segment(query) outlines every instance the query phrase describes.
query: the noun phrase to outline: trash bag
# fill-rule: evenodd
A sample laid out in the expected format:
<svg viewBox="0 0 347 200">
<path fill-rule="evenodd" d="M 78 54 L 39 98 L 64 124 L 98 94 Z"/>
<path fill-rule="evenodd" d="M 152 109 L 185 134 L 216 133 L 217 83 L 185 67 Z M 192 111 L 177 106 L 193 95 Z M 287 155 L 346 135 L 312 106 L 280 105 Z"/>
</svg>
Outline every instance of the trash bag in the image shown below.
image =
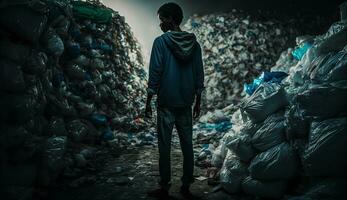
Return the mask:
<svg viewBox="0 0 347 200">
<path fill-rule="evenodd" d="M 0 40 L 0 56 L 4 58 L 9 59 L 14 62 L 15 62 L 20 65 L 24 64 L 24 63 L 26 59 L 30 54 L 30 50 L 31 51 L 29 47 L 23 44 L 15 42 L 5 37 L 1 37 Z"/>
<path fill-rule="evenodd" d="M 199 118 L 199 122 L 202 123 L 218 123 L 226 121 L 230 120 L 229 119 L 222 110 L 218 109 L 214 110 L 216 111 L 211 112 L 209 111 L 204 115 Z"/>
<path fill-rule="evenodd" d="M 317 52 L 322 55 L 322 54 L 326 54 L 330 52 L 337 52 L 342 50 L 347 44 L 347 36 L 346 38 L 347 31 L 347 27 L 344 27 L 343 29 L 329 37 L 319 44 L 317 48 Z"/>
<path fill-rule="evenodd" d="M 212 165 L 218 168 L 221 168 L 223 164 L 227 151 L 226 147 L 224 142 L 221 142 L 220 144 L 215 150 L 212 155 L 211 162 Z"/>
<path fill-rule="evenodd" d="M 13 33 L 23 40 L 35 44 L 37 43 L 42 33 L 46 26 L 47 20 L 47 16 L 39 13 L 25 6 L 8 6 L 10 7 L 0 8 L 0 23 L 1 27 L 11 33 Z"/>
<path fill-rule="evenodd" d="M 64 70 L 67 74 L 70 79 L 75 80 L 86 80 L 86 71 L 77 65 L 75 64 L 70 64 L 72 65 L 67 65 L 65 69 Z"/>
<path fill-rule="evenodd" d="M 292 52 L 293 57 L 298 60 L 301 60 L 302 58 L 305 54 L 312 46 L 313 45 L 309 42 L 305 42 L 303 43 Z"/>
<path fill-rule="evenodd" d="M 66 98 L 56 98 L 58 97 L 51 95 L 53 94 L 48 94 L 47 97 L 48 102 L 46 110 L 50 115 L 59 115 L 71 117 L 77 116 L 77 113 L 75 108 L 71 105 L 69 103 Z"/>
<path fill-rule="evenodd" d="M 76 108 L 78 112 L 79 116 L 83 117 L 87 117 L 91 115 L 95 111 L 95 107 L 93 103 L 89 103 L 88 105 L 88 103 L 78 102 L 75 107 L 76 107 Z"/>
<path fill-rule="evenodd" d="M 220 183 L 224 189 L 225 190 L 229 193 L 237 193 L 241 191 L 241 184 L 245 177 L 247 177 L 247 169 L 245 165 L 241 162 L 238 159 L 231 151 L 228 151 L 228 152 L 224 161 L 223 166 L 220 172 Z"/>
<path fill-rule="evenodd" d="M 338 177 L 347 176 L 346 168 L 347 166 L 346 155 L 347 157 L 347 150 L 345 142 L 347 141 L 347 118 L 337 118 L 335 119 L 330 119 L 319 122 L 312 122 L 310 131 L 309 136 L 309 140 L 308 145 L 304 153 L 303 158 L 303 163 L 304 169 L 307 175 L 312 176 L 321 176 Z"/>
<path fill-rule="evenodd" d="M 345 51 L 340 51 L 342 52 L 328 54 L 318 61 L 321 61 L 317 64 L 315 69 L 311 72 L 310 77 L 313 80 L 319 82 L 331 82 L 343 80 L 347 80 L 347 52 Z"/>
<path fill-rule="evenodd" d="M 276 146 L 266 151 L 259 154 L 252 160 L 248 169 L 249 169 L 252 178 L 262 180 L 273 180 L 286 179 L 290 179 L 298 175 L 299 169 L 299 160 L 296 154 L 290 145 L 286 143 L 281 144 Z"/>
<path fill-rule="evenodd" d="M 72 121 L 66 124 L 66 128 L 68 132 L 70 137 L 71 137 L 74 142 L 82 142 L 88 134 L 88 128 L 86 124 L 82 123 L 83 122 L 77 119 Z"/>
<path fill-rule="evenodd" d="M 273 83 L 264 83 L 259 86 L 253 95 L 245 99 L 241 104 L 241 108 L 242 112 L 246 113 L 249 118 L 255 123 L 260 122 L 267 118 L 271 114 L 277 111 L 289 103 L 286 98 L 285 90 L 279 84 Z"/>
<path fill-rule="evenodd" d="M 49 169 L 51 173 L 58 174 L 64 167 L 64 156 L 66 152 L 67 145 L 67 141 L 68 141 L 66 136 L 61 136 L 55 137 L 57 136 L 53 136 L 47 139 L 47 148 L 45 152 L 45 156 L 47 159 L 46 161 Z"/>
<path fill-rule="evenodd" d="M 318 180 L 316 179 L 312 179 L 307 185 L 307 190 L 306 190 L 304 195 L 294 197 L 287 199 L 290 200 L 313 200 L 317 199 L 322 200 L 342 200 L 346 199 L 347 195 L 346 190 L 347 184 L 345 179 L 339 178 L 318 178 Z"/>
<path fill-rule="evenodd" d="M 74 59 L 78 58 L 81 54 L 81 48 L 79 43 L 73 41 L 69 41 L 63 46 L 66 46 L 66 52 L 68 59 Z"/>
<path fill-rule="evenodd" d="M 0 90 L 2 91 L 15 92 L 20 92 L 24 91 L 25 87 L 25 83 L 22 72 L 21 67 L 10 61 L 0 60 Z"/>
<path fill-rule="evenodd" d="M 256 153 L 252 145 L 252 141 L 250 136 L 245 134 L 240 134 L 237 138 L 229 142 L 226 146 L 230 150 L 242 161 L 245 162 L 249 162 L 256 154 Z"/>
<path fill-rule="evenodd" d="M 47 132 L 46 134 L 50 136 L 54 136 L 52 135 L 59 136 L 68 136 L 68 133 L 65 126 L 65 122 L 64 122 L 63 118 L 55 116 L 52 116 L 50 120 L 48 125 L 48 129 L 45 131 Z"/>
<path fill-rule="evenodd" d="M 60 17 L 62 18 L 58 20 L 54 26 L 57 34 L 61 37 L 62 37 L 66 38 L 68 35 L 68 33 L 70 25 L 70 21 L 65 17 Z"/>
<path fill-rule="evenodd" d="M 252 177 L 247 177 L 242 183 L 242 188 L 245 193 L 253 195 L 258 197 L 270 199 L 280 199 L 285 193 L 287 189 L 287 181 L 280 180 L 274 181 L 262 181 L 254 179 L 250 178 Z"/>
<path fill-rule="evenodd" d="M 113 132 L 110 127 L 107 127 L 103 129 L 101 133 L 101 138 L 106 141 L 112 140 L 115 139 L 115 136 Z"/>
<path fill-rule="evenodd" d="M 239 133 L 242 134 L 248 135 L 252 137 L 261 126 L 263 124 L 259 124 L 253 123 L 251 121 L 248 121 L 244 122 L 240 128 Z"/>
<path fill-rule="evenodd" d="M 285 132 L 284 119 L 282 113 L 282 112 L 271 115 L 267 118 L 262 125 L 256 132 L 252 137 L 252 143 L 254 148 L 260 151 L 265 151 L 275 146 L 281 144 L 284 140 L 285 142 Z"/>
<path fill-rule="evenodd" d="M 105 115 L 101 114 L 93 114 L 92 116 L 91 114 L 90 120 L 95 126 L 99 126 L 106 125 L 108 120 L 107 121 L 107 117 Z"/>
<path fill-rule="evenodd" d="M 97 7 L 87 2 L 77 1 L 73 1 L 72 3 L 73 9 L 72 7 L 74 16 L 78 18 L 89 19 L 97 23 L 108 23 L 110 22 L 113 15 L 112 13 L 113 11 L 112 10 L 107 8 Z"/>
<path fill-rule="evenodd" d="M 63 54 L 64 50 L 64 44 L 62 40 L 59 36 L 60 35 L 56 34 L 54 30 L 50 28 L 45 35 L 45 42 L 44 42 L 46 46 L 48 53 L 56 57 L 60 57 Z"/>
<path fill-rule="evenodd" d="M 253 80 L 253 83 L 244 85 L 244 90 L 248 95 L 252 95 L 257 88 L 264 82 L 279 83 L 288 75 L 287 73 L 283 72 L 271 71 L 273 72 L 262 72 L 262 74 L 257 78 Z"/>
<path fill-rule="evenodd" d="M 90 59 L 83 55 L 81 55 L 76 58 L 72 60 L 71 59 L 71 63 L 76 64 L 82 67 L 86 67 L 89 66 L 90 62 Z"/>
<path fill-rule="evenodd" d="M 43 52 L 36 51 L 32 51 L 31 55 L 26 59 L 26 64 L 22 66 L 22 70 L 27 73 L 30 74 L 39 75 L 45 72 L 48 59 L 47 55 Z"/>
<path fill-rule="evenodd" d="M 294 99 L 294 104 L 296 104 L 304 117 L 318 118 L 322 119 L 331 118 L 338 116 L 342 116 L 347 114 L 347 107 L 345 104 L 345 99 L 347 99 L 347 82 L 345 81 L 333 82 L 335 83 L 314 85 L 309 89 L 303 92 L 298 94 Z"/>
<path fill-rule="evenodd" d="M 286 111 L 284 125 L 285 125 L 286 139 L 290 140 L 294 139 L 303 138 L 307 138 L 309 130 L 309 120 L 303 116 L 302 112 L 301 111 L 298 107 L 297 105 L 292 105 L 289 110 Z"/>
</svg>

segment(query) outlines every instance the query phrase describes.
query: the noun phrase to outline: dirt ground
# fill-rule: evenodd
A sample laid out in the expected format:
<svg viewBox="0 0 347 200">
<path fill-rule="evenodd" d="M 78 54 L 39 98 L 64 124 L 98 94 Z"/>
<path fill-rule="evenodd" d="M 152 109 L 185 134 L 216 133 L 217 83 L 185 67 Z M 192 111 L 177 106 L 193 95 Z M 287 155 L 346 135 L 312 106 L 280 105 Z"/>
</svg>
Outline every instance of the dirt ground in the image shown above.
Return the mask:
<svg viewBox="0 0 347 200">
<path fill-rule="evenodd" d="M 143 146 L 135 147 L 121 151 L 105 148 L 102 158 L 96 161 L 100 169 L 92 170 L 79 178 L 70 180 L 65 178 L 59 182 L 56 186 L 50 189 L 47 195 L 47 199 L 54 200 L 112 200 L 155 199 L 147 196 L 147 192 L 158 188 L 157 181 L 159 179 L 158 162 L 158 152 L 156 144 L 149 146 Z M 208 185 L 206 180 L 200 181 L 196 179 L 191 188 L 192 193 L 204 200 L 248 200 L 253 198 L 242 196 L 233 196 L 222 191 L 212 192 L 215 186 Z M 179 194 L 180 178 L 182 174 L 182 157 L 180 147 L 178 142 L 177 135 L 174 134 L 172 150 L 172 186 L 170 190 L 170 199 L 185 199 Z M 204 176 L 205 169 L 195 167 L 194 177 Z"/>
</svg>

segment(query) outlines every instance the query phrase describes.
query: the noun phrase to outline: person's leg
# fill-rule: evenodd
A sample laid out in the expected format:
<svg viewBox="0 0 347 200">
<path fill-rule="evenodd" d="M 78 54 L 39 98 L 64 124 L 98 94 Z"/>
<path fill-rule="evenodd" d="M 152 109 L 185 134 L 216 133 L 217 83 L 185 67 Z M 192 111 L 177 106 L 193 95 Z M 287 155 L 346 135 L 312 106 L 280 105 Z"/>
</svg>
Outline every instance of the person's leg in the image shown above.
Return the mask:
<svg viewBox="0 0 347 200">
<path fill-rule="evenodd" d="M 170 160 L 171 146 L 171 142 L 172 132 L 174 124 L 175 119 L 174 116 L 169 109 L 166 108 L 162 108 L 158 107 L 157 112 L 157 128 L 158 136 L 159 158 L 159 166 L 160 178 L 161 178 L 159 183 L 163 189 L 169 189 L 170 185 L 171 175 L 171 164 Z"/>
<path fill-rule="evenodd" d="M 175 113 L 175 123 L 179 137 L 180 141 L 180 143 L 183 155 L 183 175 L 181 179 L 182 183 L 183 189 L 189 189 L 190 184 L 194 181 L 193 175 L 194 169 L 194 156 L 193 152 L 192 135 L 192 111 L 190 107 L 187 108 L 178 110 Z"/>
</svg>

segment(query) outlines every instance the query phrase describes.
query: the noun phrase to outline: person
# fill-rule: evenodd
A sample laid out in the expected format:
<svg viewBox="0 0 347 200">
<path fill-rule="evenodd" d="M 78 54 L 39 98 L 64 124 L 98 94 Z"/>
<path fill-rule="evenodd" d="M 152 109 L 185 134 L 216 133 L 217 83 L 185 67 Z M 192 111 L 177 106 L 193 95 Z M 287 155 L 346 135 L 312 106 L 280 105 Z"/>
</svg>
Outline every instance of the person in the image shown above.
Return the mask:
<svg viewBox="0 0 347 200">
<path fill-rule="evenodd" d="M 149 196 L 167 196 L 171 183 L 171 167 L 170 160 L 171 138 L 174 125 L 177 130 L 183 155 L 183 175 L 181 179 L 182 185 L 179 192 L 184 196 L 191 197 L 190 186 L 193 183 L 194 159 L 192 139 L 192 117 L 196 118 L 200 115 L 201 93 L 204 88 L 204 75 L 201 48 L 194 34 L 181 30 L 180 25 L 183 19 L 183 12 L 180 6 L 175 3 L 166 3 L 160 7 L 157 13 L 160 21 L 160 28 L 164 33 L 155 39 L 152 48 L 149 66 L 149 73 L 146 108 L 145 113 L 146 117 L 152 117 L 152 111 L 151 102 L 153 95 L 157 95 L 157 128 L 158 136 L 160 185 L 159 189 L 151 192 Z M 192 107 L 195 98 L 195 102 L 192 115 Z"/>
</svg>

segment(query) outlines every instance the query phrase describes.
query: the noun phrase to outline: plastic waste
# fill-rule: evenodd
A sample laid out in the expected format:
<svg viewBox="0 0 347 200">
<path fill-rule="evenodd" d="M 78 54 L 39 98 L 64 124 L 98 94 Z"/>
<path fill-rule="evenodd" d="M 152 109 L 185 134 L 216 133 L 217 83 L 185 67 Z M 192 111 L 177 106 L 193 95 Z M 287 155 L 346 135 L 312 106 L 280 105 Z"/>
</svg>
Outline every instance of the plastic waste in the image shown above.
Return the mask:
<svg viewBox="0 0 347 200">
<path fill-rule="evenodd" d="M 303 114 L 297 105 L 292 105 L 289 110 L 286 111 L 285 118 L 285 122 L 284 122 L 286 129 L 286 138 L 289 140 L 301 138 L 306 139 L 309 131 L 309 120 L 303 116 Z"/>
<path fill-rule="evenodd" d="M 290 145 L 286 143 L 281 144 L 276 146 L 268 150 L 257 155 L 251 162 L 249 168 L 250 174 L 252 178 L 262 180 L 273 180 L 290 179 L 298 175 L 299 169 L 299 160 L 296 154 Z"/>
<path fill-rule="evenodd" d="M 62 118 L 55 116 L 53 116 L 50 120 L 48 125 L 48 129 L 46 131 L 47 133 L 45 134 L 52 136 L 50 135 L 63 136 L 68 136 L 68 133 L 66 129 L 64 120 Z"/>
<path fill-rule="evenodd" d="M 104 129 L 103 128 L 101 136 L 103 140 L 107 141 L 115 139 L 114 133 L 112 131 L 110 127 L 108 127 Z"/>
<path fill-rule="evenodd" d="M 100 23 L 109 23 L 112 17 L 112 10 L 105 8 L 97 7 L 93 5 L 88 2 L 77 1 L 73 1 L 75 2 L 72 2 L 74 16 L 81 18 L 89 19 L 95 22 Z"/>
<path fill-rule="evenodd" d="M 308 42 L 305 42 L 303 43 L 292 52 L 293 57 L 297 59 L 297 60 L 301 60 L 302 58 L 305 54 L 312 46 L 312 44 Z"/>
<path fill-rule="evenodd" d="M 347 153 L 346 148 L 345 142 L 347 139 L 346 133 L 347 129 L 347 118 L 338 118 L 334 119 L 330 119 L 320 122 L 312 122 L 310 130 L 308 144 L 303 156 L 303 163 L 306 174 L 310 176 L 315 176 L 342 177 L 347 175 L 346 171 L 347 163 L 345 159 Z"/>
<path fill-rule="evenodd" d="M 55 137 L 57 136 L 53 136 L 47 139 L 47 148 L 45 153 L 47 157 L 47 164 L 52 173 L 54 172 L 56 173 L 62 170 L 64 166 L 63 157 L 64 159 L 64 154 L 66 153 L 67 143 L 68 140 L 66 136 L 61 136 Z"/>
<path fill-rule="evenodd" d="M 280 144 L 285 141 L 285 129 L 283 116 L 281 112 L 272 115 L 267 118 L 264 122 L 262 126 L 258 129 L 252 137 L 252 144 L 254 148 L 260 151 L 265 151 L 275 146 Z"/>
<path fill-rule="evenodd" d="M 301 111 L 304 117 L 317 118 L 323 119 L 328 118 L 332 118 L 337 116 L 347 114 L 347 108 L 344 101 L 347 97 L 347 81 L 341 81 L 327 84 L 323 84 L 313 85 L 307 90 L 303 92 L 298 94 L 294 100 L 297 105 Z"/>
<path fill-rule="evenodd" d="M 285 91 L 282 86 L 276 83 L 268 83 L 264 82 L 263 84 L 259 86 L 252 96 L 245 98 L 241 105 L 241 111 L 247 115 L 254 123 L 260 122 L 267 118 L 271 114 L 277 111 L 282 108 L 288 104 L 286 97 Z"/>
<path fill-rule="evenodd" d="M 91 121 L 95 126 L 106 125 L 107 121 L 107 117 L 105 115 L 101 114 L 93 114 L 93 116 L 92 114 L 90 118 L 91 120 Z"/>
<path fill-rule="evenodd" d="M 57 35 L 53 29 L 50 29 L 46 34 L 46 46 L 48 53 L 54 56 L 58 57 L 62 55 L 64 51 L 64 44 L 61 38 Z"/>
<path fill-rule="evenodd" d="M 247 169 L 244 165 L 244 164 L 239 161 L 236 156 L 231 153 L 231 151 L 228 151 L 222 168 L 220 174 L 220 182 L 223 188 L 229 193 L 237 193 L 241 191 L 241 184 L 244 178 L 247 177 Z"/>
<path fill-rule="evenodd" d="M 252 95 L 257 88 L 264 82 L 279 83 L 287 76 L 288 76 L 288 74 L 284 72 L 279 72 L 273 71 L 271 72 L 262 72 L 262 74 L 257 78 L 253 80 L 253 83 L 249 84 L 244 84 L 244 90 L 248 95 Z"/>
<path fill-rule="evenodd" d="M 347 73 L 347 52 L 345 51 L 341 51 L 337 53 L 330 53 L 326 55 L 320 59 L 315 60 L 313 66 L 315 66 L 310 73 L 310 78 L 315 81 L 318 82 L 331 82 L 343 80 L 347 79 L 346 71 Z"/>
<path fill-rule="evenodd" d="M 68 132 L 71 139 L 75 142 L 82 142 L 88 134 L 88 127 L 83 123 L 79 120 L 74 120 L 70 122 L 69 121 L 66 125 L 66 128 Z"/>
<path fill-rule="evenodd" d="M 199 128 L 208 130 L 212 131 L 210 130 L 215 130 L 219 132 L 224 132 L 228 130 L 232 127 L 232 125 L 230 121 L 222 121 L 224 122 L 216 123 L 205 123 L 199 124 Z"/>
<path fill-rule="evenodd" d="M 242 183 L 242 189 L 248 194 L 263 198 L 278 199 L 280 199 L 285 193 L 287 189 L 287 185 L 288 185 L 286 181 L 262 181 L 254 179 L 250 178 L 252 177 L 247 177 Z"/>
<path fill-rule="evenodd" d="M 242 134 L 244 135 L 240 135 L 235 139 L 226 144 L 226 148 L 227 146 L 238 158 L 239 159 L 244 162 L 249 162 L 256 154 L 256 153 L 252 145 L 252 141 L 250 136 L 248 135 Z"/>
</svg>

